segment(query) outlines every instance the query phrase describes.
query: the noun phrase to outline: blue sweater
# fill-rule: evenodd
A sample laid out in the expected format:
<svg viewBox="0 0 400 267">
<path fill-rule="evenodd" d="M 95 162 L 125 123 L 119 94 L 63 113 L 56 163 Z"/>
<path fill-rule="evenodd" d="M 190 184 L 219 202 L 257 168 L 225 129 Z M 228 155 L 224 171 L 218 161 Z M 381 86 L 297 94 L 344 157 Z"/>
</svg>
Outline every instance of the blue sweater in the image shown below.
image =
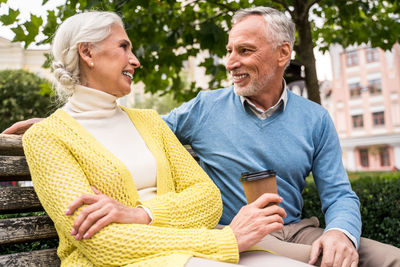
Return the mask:
<svg viewBox="0 0 400 267">
<path fill-rule="evenodd" d="M 177 108 L 163 118 L 183 144 L 190 144 L 200 159 L 200 164 L 221 191 L 223 203 L 223 214 L 219 224 L 228 225 L 242 206 L 247 203 L 239 177 L 243 171 L 258 171 L 266 169 L 274 169 L 277 173 L 278 194 L 285 199 L 281 205 L 287 213 L 285 224 L 297 223 L 302 217 L 303 200 L 301 194 L 306 184 L 304 179 L 312 172 L 319 193 L 326 222 L 326 229 L 339 228 L 347 231 L 359 241 L 361 230 L 361 220 L 358 197 L 352 190 L 341 159 L 342 154 L 336 131 L 327 111 L 319 105 L 296 95 L 288 91 L 288 99 L 285 109 L 281 108 L 266 120 L 259 120 L 248 107 L 244 109 L 238 96 L 233 91 L 233 87 L 211 91 L 200 92 L 197 97 Z"/>
</svg>

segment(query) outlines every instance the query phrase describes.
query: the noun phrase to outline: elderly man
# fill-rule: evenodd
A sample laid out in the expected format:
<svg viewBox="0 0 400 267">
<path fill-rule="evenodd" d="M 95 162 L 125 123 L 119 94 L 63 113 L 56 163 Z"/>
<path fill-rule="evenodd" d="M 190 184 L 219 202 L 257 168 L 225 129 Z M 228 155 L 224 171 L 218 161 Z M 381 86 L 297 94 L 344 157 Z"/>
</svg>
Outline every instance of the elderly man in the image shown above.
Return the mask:
<svg viewBox="0 0 400 267">
<path fill-rule="evenodd" d="M 240 10 L 234 16 L 227 46 L 228 55 L 226 67 L 232 76 L 234 86 L 213 91 L 201 92 L 197 97 L 166 115 L 164 119 L 183 144 L 190 144 L 200 159 L 200 164 L 220 189 L 224 205 L 223 214 L 219 223 L 227 226 L 246 201 L 239 178 L 242 172 L 272 169 L 277 172 L 278 193 L 284 200 L 281 205 L 287 213 L 284 229 L 265 236 L 258 245 L 277 254 L 312 264 L 321 264 L 321 266 L 400 266 L 400 249 L 361 237 L 361 222 L 358 197 L 352 190 L 346 173 L 341 161 L 341 150 L 336 131 L 327 111 L 317 104 L 295 95 L 286 89 L 283 73 L 290 60 L 295 36 L 295 25 L 282 13 L 266 6 Z M 327 228 L 321 229 L 317 218 L 302 219 L 302 209 L 303 203 L 301 194 L 306 184 L 304 179 L 312 172 L 321 200 Z M 8 133 L 22 132 L 37 120 L 30 120 L 15 125 L 7 130 Z"/>
<path fill-rule="evenodd" d="M 200 159 L 200 164 L 220 189 L 224 204 L 224 208 L 220 223 L 228 224 L 246 201 L 239 179 L 241 172 L 274 169 L 277 173 L 278 193 L 284 200 L 281 205 L 287 213 L 284 229 L 266 236 L 259 245 L 278 254 L 315 265 L 320 257 L 321 266 L 370 266 L 400 266 L 400 249 L 361 237 L 361 222 L 358 197 L 352 190 L 341 160 L 341 150 L 336 131 L 327 111 L 317 104 L 295 95 L 286 89 L 283 73 L 290 60 L 295 36 L 295 25 L 282 13 L 269 7 L 257 7 L 238 11 L 233 18 L 233 27 L 230 32 L 227 47 L 228 56 L 226 66 L 232 77 L 234 86 L 213 91 L 201 92 L 197 97 L 168 114 L 164 119 L 183 144 L 190 144 Z M 321 229 L 317 218 L 302 219 L 302 209 L 303 203 L 301 194 L 305 186 L 305 178 L 312 172 L 321 200 L 327 228 Z"/>
</svg>

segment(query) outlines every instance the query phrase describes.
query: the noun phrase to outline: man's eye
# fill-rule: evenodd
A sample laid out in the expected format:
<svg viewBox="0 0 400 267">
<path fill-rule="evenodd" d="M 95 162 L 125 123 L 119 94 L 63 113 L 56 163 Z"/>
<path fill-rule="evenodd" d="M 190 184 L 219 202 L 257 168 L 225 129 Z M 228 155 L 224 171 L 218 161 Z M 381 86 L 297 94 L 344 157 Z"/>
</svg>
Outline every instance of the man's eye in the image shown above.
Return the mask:
<svg viewBox="0 0 400 267">
<path fill-rule="evenodd" d="M 122 47 L 125 51 L 127 49 L 128 45 L 126 44 L 121 44 L 120 47 Z"/>
</svg>

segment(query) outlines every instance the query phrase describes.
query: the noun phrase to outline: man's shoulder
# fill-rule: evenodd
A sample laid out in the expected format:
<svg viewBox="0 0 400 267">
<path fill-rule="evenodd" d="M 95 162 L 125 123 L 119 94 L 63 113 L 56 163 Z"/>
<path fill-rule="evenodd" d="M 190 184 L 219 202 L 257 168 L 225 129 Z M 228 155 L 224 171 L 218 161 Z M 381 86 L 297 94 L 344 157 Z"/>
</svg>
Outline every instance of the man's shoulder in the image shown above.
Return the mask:
<svg viewBox="0 0 400 267">
<path fill-rule="evenodd" d="M 214 90 L 201 91 L 196 98 L 197 98 L 200 100 L 207 100 L 208 102 L 212 102 L 219 101 L 227 97 L 231 97 L 235 95 L 233 91 L 233 87 L 231 86 L 229 87 L 216 89 Z"/>
<path fill-rule="evenodd" d="M 324 107 L 319 104 L 301 96 L 297 95 L 289 90 L 288 91 L 288 95 L 289 99 L 288 103 L 301 113 L 306 113 L 312 115 L 316 115 L 323 116 L 328 113 L 327 112 L 327 111 Z"/>
</svg>

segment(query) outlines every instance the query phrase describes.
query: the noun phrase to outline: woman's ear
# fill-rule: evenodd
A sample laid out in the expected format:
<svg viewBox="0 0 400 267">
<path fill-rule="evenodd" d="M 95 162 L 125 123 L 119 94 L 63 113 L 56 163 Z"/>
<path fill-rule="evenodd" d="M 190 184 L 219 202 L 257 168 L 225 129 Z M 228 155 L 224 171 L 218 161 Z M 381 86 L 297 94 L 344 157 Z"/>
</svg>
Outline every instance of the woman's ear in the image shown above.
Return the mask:
<svg viewBox="0 0 400 267">
<path fill-rule="evenodd" d="M 94 66 L 93 57 L 93 50 L 92 52 L 93 47 L 92 45 L 86 42 L 84 43 L 79 43 L 78 46 L 78 50 L 80 57 L 82 60 L 82 61 L 86 63 L 89 68 L 90 68 Z"/>
</svg>

